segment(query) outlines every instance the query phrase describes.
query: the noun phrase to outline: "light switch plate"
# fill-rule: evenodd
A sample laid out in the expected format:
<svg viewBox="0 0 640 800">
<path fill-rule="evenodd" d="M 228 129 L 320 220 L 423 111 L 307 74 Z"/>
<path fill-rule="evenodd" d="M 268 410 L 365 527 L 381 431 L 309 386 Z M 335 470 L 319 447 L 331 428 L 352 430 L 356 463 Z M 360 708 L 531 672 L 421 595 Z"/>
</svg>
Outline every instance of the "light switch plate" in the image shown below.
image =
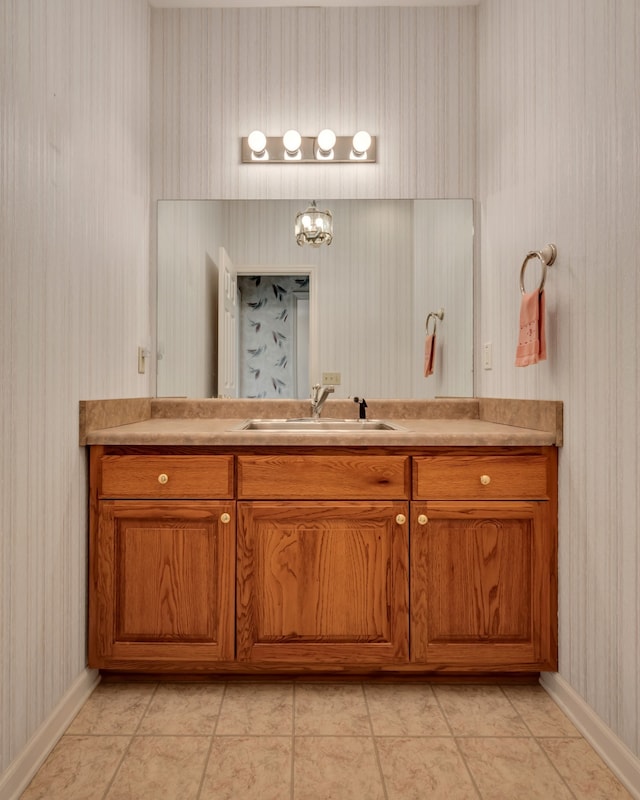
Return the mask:
<svg viewBox="0 0 640 800">
<path fill-rule="evenodd" d="M 322 385 L 340 385 L 341 381 L 341 373 L 337 372 L 322 372 Z"/>
<path fill-rule="evenodd" d="M 492 370 L 492 342 L 488 342 L 483 344 L 483 368 L 486 370 Z"/>
</svg>

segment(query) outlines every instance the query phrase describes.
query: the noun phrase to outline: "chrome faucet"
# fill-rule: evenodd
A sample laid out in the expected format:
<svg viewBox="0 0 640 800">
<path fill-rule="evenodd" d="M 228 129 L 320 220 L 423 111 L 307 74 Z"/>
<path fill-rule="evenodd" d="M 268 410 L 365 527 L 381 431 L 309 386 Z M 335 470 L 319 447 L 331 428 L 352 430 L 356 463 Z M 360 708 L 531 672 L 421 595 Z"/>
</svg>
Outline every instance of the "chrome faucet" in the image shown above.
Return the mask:
<svg viewBox="0 0 640 800">
<path fill-rule="evenodd" d="M 324 404 L 329 394 L 335 391 L 334 386 L 332 385 L 321 386 L 320 384 L 316 384 L 312 387 L 311 400 L 312 417 L 318 420 Z"/>
</svg>

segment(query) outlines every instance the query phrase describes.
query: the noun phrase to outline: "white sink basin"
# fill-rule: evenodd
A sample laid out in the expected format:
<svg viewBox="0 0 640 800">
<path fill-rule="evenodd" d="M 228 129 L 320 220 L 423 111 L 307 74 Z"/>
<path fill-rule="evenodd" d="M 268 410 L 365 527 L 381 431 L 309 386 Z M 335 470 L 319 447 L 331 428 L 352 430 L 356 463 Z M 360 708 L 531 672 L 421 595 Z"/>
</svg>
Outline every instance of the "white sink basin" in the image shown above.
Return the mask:
<svg viewBox="0 0 640 800">
<path fill-rule="evenodd" d="M 299 431 L 324 433 L 333 431 L 338 432 L 391 431 L 401 431 L 406 429 L 392 423 L 381 420 L 363 420 L 320 418 L 300 418 L 298 419 L 250 419 L 238 428 L 239 430 L 280 432 L 294 432 Z"/>
</svg>

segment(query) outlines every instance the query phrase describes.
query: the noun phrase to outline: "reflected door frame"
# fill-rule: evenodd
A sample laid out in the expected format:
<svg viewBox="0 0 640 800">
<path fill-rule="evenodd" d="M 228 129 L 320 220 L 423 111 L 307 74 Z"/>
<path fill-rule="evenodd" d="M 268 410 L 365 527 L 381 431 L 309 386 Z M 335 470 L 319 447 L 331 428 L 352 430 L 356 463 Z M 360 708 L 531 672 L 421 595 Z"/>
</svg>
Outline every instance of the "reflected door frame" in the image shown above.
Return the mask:
<svg viewBox="0 0 640 800">
<path fill-rule="evenodd" d="M 311 390 L 311 384 L 320 382 L 319 361 L 318 300 L 318 271 L 316 265 L 278 265 L 255 264 L 251 265 L 236 265 L 236 276 L 281 276 L 308 277 L 309 283 L 308 295 L 309 299 L 308 318 L 308 372 L 310 384 L 307 388 L 307 394 L 297 399 L 305 399 Z"/>
</svg>

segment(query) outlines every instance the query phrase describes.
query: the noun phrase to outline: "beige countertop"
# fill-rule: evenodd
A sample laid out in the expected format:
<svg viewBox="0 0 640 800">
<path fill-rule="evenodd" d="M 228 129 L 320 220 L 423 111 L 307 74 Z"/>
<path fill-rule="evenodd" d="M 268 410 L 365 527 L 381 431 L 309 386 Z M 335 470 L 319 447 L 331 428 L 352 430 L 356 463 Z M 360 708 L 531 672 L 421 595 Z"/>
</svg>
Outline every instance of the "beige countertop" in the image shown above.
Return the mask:
<svg viewBox="0 0 640 800">
<path fill-rule="evenodd" d="M 80 445 L 133 445 L 288 446 L 524 446 L 562 445 L 562 403 L 558 401 L 536 401 L 482 398 L 460 398 L 429 400 L 368 400 L 367 415 L 368 419 L 381 419 L 401 426 L 404 430 L 341 432 L 305 432 L 242 431 L 242 424 L 249 418 L 287 418 L 309 416 L 309 403 L 304 401 L 200 400 L 176 399 L 132 398 L 130 399 L 82 401 L 80 405 Z M 357 419 L 357 407 L 350 400 L 329 400 L 325 405 L 322 418 Z"/>
</svg>

